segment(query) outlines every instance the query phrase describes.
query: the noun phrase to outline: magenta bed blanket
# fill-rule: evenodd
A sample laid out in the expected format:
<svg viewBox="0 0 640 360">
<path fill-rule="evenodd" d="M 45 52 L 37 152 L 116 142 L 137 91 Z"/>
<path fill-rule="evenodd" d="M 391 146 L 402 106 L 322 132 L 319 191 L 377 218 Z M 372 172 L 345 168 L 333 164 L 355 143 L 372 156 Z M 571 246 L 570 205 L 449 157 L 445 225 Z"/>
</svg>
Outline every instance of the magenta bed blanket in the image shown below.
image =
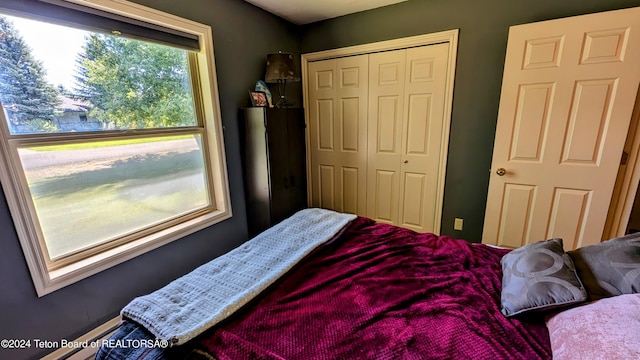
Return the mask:
<svg viewBox="0 0 640 360">
<path fill-rule="evenodd" d="M 199 344 L 219 360 L 257 359 L 551 359 L 551 354 L 547 329 L 542 321 L 507 319 L 499 311 L 501 283 L 500 259 L 507 251 L 431 234 L 419 234 L 398 227 L 376 223 L 366 218 L 358 218 L 348 225 L 341 236 L 316 251 L 260 297 L 202 338 Z"/>
</svg>

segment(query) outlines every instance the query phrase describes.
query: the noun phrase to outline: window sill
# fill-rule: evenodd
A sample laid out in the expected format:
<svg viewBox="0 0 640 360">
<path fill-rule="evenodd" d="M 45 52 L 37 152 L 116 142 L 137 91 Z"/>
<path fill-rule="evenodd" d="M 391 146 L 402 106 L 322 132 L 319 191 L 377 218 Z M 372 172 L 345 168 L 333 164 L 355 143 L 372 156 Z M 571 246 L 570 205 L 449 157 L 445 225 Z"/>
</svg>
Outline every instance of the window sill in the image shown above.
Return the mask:
<svg viewBox="0 0 640 360">
<path fill-rule="evenodd" d="M 209 213 L 131 242 L 126 243 L 69 265 L 54 270 L 46 271 L 41 278 L 43 282 L 42 286 L 37 288 L 38 296 L 40 297 L 128 260 L 181 238 L 232 217 L 231 211 L 214 211 Z"/>
</svg>

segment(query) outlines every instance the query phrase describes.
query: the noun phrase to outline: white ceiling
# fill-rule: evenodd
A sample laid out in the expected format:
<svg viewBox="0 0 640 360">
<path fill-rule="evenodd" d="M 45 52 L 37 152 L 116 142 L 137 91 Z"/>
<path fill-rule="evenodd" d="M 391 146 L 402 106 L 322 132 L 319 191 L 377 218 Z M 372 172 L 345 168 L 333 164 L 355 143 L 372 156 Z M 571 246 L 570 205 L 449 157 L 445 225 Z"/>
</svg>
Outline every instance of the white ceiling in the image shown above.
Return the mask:
<svg viewBox="0 0 640 360">
<path fill-rule="evenodd" d="M 402 2 L 408 0 L 244 0 L 272 13 L 299 25 L 305 24 L 371 9 Z"/>
</svg>

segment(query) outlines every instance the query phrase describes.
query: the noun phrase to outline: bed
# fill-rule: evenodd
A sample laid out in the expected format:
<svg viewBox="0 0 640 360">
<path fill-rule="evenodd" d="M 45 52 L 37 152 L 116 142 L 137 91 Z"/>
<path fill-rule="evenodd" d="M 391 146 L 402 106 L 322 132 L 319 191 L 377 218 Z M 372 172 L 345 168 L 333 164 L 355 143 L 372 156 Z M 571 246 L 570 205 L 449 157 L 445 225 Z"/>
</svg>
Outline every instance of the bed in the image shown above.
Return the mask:
<svg viewBox="0 0 640 360">
<path fill-rule="evenodd" d="M 374 222 L 370 219 L 318 209 L 306 209 L 261 234 L 235 250 L 206 264 L 154 293 L 135 299 L 122 312 L 125 321 L 115 334 L 98 350 L 97 359 L 466 359 L 552 359 L 552 346 L 546 322 L 569 307 L 589 304 L 587 298 L 567 300 L 565 290 L 551 289 L 553 301 L 542 300 L 549 308 L 540 309 L 540 304 L 524 304 L 533 311 L 518 310 L 516 314 L 505 314 L 503 270 L 507 253 L 518 257 L 518 252 L 427 233 L 421 234 L 399 227 Z M 555 332 L 566 338 L 562 324 L 567 320 L 557 317 Z M 243 285 L 225 283 L 229 277 L 236 277 Z M 331 224 L 316 223 L 317 217 L 330 220 Z M 634 297 L 631 306 L 640 306 L 640 298 Z M 225 274 L 229 269 L 234 261 L 238 267 Z M 294 261 L 287 260 L 283 254 L 288 257 L 293 253 Z M 625 344 L 636 345 L 623 338 Z M 557 346 L 566 347 L 566 341 Z"/>
</svg>

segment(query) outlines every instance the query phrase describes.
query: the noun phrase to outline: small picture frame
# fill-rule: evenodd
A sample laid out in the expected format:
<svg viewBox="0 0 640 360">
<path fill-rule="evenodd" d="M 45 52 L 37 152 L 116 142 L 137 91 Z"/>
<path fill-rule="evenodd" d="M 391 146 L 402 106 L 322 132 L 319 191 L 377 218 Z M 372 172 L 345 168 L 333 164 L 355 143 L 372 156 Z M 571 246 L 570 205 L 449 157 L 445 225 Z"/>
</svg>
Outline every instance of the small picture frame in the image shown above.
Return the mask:
<svg viewBox="0 0 640 360">
<path fill-rule="evenodd" d="M 266 107 L 268 106 L 268 102 L 266 93 L 263 91 L 257 91 L 249 90 L 250 97 L 252 106 L 255 107 Z"/>
</svg>

